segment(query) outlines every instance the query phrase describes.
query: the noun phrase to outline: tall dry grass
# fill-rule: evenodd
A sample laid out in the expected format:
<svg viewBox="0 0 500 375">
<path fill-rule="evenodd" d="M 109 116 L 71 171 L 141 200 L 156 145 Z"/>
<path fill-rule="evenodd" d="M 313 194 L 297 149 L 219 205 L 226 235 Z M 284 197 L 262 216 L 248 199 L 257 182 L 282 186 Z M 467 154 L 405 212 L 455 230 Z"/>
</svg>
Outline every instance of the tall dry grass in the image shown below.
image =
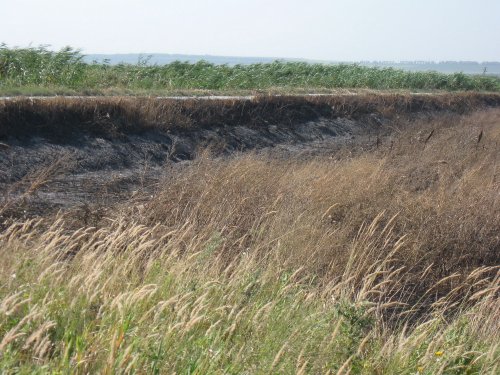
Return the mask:
<svg viewBox="0 0 500 375">
<path fill-rule="evenodd" d="M 168 228 L 188 222 L 194 235 L 218 233 L 225 238 L 223 249 L 227 254 L 237 254 L 257 244 L 262 253 L 285 253 L 288 262 L 294 257 L 293 266 L 305 265 L 315 273 L 338 275 L 344 266 L 347 255 L 343 250 L 356 236 L 359 229 L 376 219 L 388 226 L 395 240 L 405 237 L 401 257 L 407 267 L 426 267 L 435 262 L 431 275 L 441 278 L 450 273 L 486 264 L 493 265 L 498 261 L 499 240 L 497 231 L 500 220 L 498 201 L 499 186 L 497 165 L 500 158 L 499 112 L 493 110 L 465 117 L 449 115 L 428 123 L 424 121 L 401 123 L 393 136 L 376 150 L 352 155 L 348 147 L 333 155 L 304 160 L 300 158 L 274 159 L 256 154 L 248 154 L 224 161 L 201 157 L 193 164 L 179 173 L 170 174 L 156 197 L 148 203 L 144 212 L 149 223 L 160 223 Z"/>
<path fill-rule="evenodd" d="M 449 116 L 438 121 L 400 123 L 392 138 L 367 152 L 347 150 L 306 160 L 247 154 L 219 160 L 204 154 L 185 168 L 172 168 L 155 196 L 132 199 L 106 218 L 100 227 L 70 228 L 68 216 L 15 223 L 0 234 L 1 267 L 0 272 L 0 365 L 3 372 L 142 373 L 392 373 L 425 374 L 497 373 L 499 357 L 499 229 L 500 211 L 498 204 L 499 111 L 485 111 L 466 117 Z"/>
</svg>

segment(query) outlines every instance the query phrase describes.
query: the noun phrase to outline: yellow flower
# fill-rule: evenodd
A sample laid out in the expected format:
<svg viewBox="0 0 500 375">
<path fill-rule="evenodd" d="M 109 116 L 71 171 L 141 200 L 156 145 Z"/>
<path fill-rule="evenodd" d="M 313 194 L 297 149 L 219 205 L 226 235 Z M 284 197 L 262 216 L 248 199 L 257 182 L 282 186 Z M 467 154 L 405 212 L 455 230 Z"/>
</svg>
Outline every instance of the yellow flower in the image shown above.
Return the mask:
<svg viewBox="0 0 500 375">
<path fill-rule="evenodd" d="M 435 356 L 440 357 L 445 353 L 442 351 L 436 351 L 435 354 Z"/>
<path fill-rule="evenodd" d="M 418 365 L 417 370 L 419 374 L 423 373 L 424 370 L 423 366 L 419 366 Z"/>
</svg>

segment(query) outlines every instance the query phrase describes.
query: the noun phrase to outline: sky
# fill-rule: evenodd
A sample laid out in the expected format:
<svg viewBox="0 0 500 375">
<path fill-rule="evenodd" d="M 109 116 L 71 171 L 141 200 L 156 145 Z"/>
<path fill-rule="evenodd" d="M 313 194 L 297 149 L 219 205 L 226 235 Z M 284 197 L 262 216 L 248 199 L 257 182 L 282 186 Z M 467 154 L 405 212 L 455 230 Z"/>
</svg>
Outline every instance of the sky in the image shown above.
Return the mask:
<svg viewBox="0 0 500 375">
<path fill-rule="evenodd" d="M 85 53 L 155 53 L 296 58 L 332 61 L 387 61 L 416 60 L 441 61 L 449 60 L 500 61 L 500 0 L 162 0 L 0 0 L 0 41 L 10 46 L 27 46 L 50 45 L 53 50 L 68 45 L 80 49 Z"/>
</svg>

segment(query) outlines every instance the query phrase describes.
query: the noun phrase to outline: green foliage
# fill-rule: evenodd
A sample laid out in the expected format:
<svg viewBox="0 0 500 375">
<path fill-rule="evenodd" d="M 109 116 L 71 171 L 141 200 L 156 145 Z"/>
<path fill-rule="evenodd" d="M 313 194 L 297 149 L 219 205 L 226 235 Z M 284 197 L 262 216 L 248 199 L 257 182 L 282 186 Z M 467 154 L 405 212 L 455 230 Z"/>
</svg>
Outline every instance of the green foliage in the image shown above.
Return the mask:
<svg viewBox="0 0 500 375">
<path fill-rule="evenodd" d="M 112 66 L 105 63 L 85 63 L 80 51 L 67 47 L 57 52 L 49 51 L 45 46 L 25 48 L 9 48 L 4 43 L 0 47 L 0 89 L 26 87 L 45 88 L 88 90 L 123 89 L 130 90 L 240 90 L 291 89 L 295 88 L 312 89 L 359 88 L 378 89 L 451 90 L 500 91 L 500 79 L 492 77 L 466 75 L 462 73 L 446 74 L 434 72 L 410 72 L 387 68 L 374 68 L 351 64 L 340 64 L 334 65 L 276 61 L 272 63 L 230 66 L 226 65 L 215 65 L 202 60 L 194 64 L 178 61 L 165 65 L 150 65 L 148 59 L 141 59 L 136 65 L 122 64 Z"/>
<path fill-rule="evenodd" d="M 192 374 L 229 373 L 272 373 L 281 374 L 300 373 L 405 374 L 425 373 L 474 374 L 494 369 L 498 354 L 494 335 L 481 337 L 468 314 L 481 314 L 481 310 L 465 312 L 456 320 L 432 319 L 412 329 L 390 331 L 377 316 L 370 302 L 344 297 L 335 298 L 301 278 L 292 270 L 265 266 L 256 259 L 243 256 L 234 263 L 231 273 L 217 261 L 217 250 L 225 239 L 216 233 L 201 244 L 202 251 L 186 256 L 157 251 L 166 244 L 161 240 L 155 244 L 145 232 L 136 238 L 140 228 L 134 226 L 109 236 L 86 239 L 81 230 L 73 241 L 84 241 L 85 252 L 63 261 L 50 254 L 55 252 L 54 246 L 66 254 L 68 237 L 61 238 L 57 229 L 39 241 L 29 233 L 30 243 L 24 240 L 27 235 L 0 236 L 0 255 L 16 253 L 17 264 L 11 264 L 0 273 L 5 288 L 0 289 L 0 373 L 8 374 L 167 373 Z M 156 256 L 148 261 L 147 256 L 152 253 Z M 118 245 L 121 238 L 125 247 Z"/>
<path fill-rule="evenodd" d="M 70 47 L 66 47 L 57 52 L 53 52 L 48 50 L 42 46 L 35 48 L 24 48 L 8 49 L 4 43 L 0 47 L 0 79 L 2 84 L 7 83 L 13 86 L 23 86 L 27 85 L 44 86 L 57 85 L 62 86 L 75 87 L 83 82 L 85 75 L 86 64 L 82 61 L 83 57 L 78 50 L 75 50 Z"/>
</svg>

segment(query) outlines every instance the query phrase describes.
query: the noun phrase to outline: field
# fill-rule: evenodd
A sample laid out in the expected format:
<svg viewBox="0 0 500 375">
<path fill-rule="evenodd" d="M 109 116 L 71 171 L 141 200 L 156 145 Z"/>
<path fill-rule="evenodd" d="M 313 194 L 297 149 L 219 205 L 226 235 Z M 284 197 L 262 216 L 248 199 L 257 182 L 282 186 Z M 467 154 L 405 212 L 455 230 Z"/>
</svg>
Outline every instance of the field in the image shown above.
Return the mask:
<svg viewBox="0 0 500 375">
<path fill-rule="evenodd" d="M 0 45 L 0 95 L 88 95 L 116 94 L 129 95 L 203 95 L 214 93 L 245 93 L 260 92 L 288 93 L 330 92 L 341 89 L 361 90 L 371 89 L 425 91 L 500 91 L 500 78 L 492 76 L 468 75 L 462 73 L 448 74 L 433 72 L 410 72 L 388 68 L 375 68 L 349 64 L 332 65 L 277 61 L 272 63 L 228 66 L 211 64 L 203 61 L 193 64 L 179 61 L 164 65 L 150 65 L 146 58 L 133 65 L 124 64 L 116 65 L 84 62 L 82 54 L 69 47 L 58 52 L 52 52 L 43 47 L 23 48 L 10 48 L 5 45 Z"/>
<path fill-rule="evenodd" d="M 348 374 L 497 374 L 500 360 L 499 237 L 500 94 L 457 93 L 422 95 L 380 93 L 313 97 L 258 97 L 250 99 L 190 100 L 138 98 L 19 98 L 0 101 L 0 187 L 4 193 L 0 208 L 0 373 L 152 373 L 205 374 L 209 373 Z"/>
</svg>

